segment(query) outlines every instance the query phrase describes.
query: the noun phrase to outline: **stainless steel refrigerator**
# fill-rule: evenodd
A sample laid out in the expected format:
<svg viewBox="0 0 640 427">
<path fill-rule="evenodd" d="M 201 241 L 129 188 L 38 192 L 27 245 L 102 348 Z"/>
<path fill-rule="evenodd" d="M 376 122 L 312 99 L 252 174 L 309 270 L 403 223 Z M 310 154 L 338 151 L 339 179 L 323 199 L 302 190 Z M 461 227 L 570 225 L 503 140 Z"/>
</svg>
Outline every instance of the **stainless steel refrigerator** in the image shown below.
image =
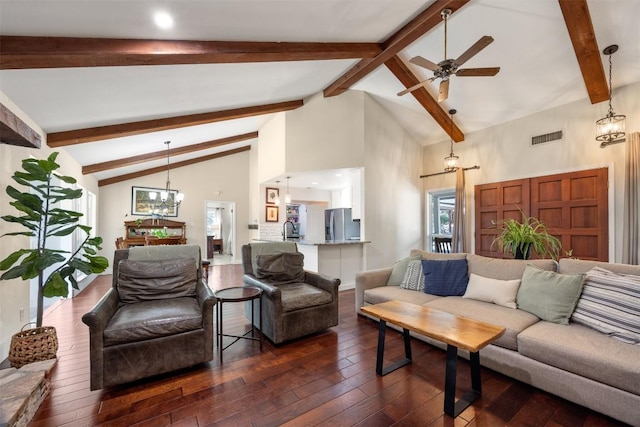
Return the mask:
<svg viewBox="0 0 640 427">
<path fill-rule="evenodd" d="M 325 239 L 333 241 L 348 240 L 360 239 L 360 224 L 359 220 L 354 221 L 352 218 L 352 212 L 351 208 L 339 208 L 335 209 L 329 209 L 325 210 Z"/>
</svg>

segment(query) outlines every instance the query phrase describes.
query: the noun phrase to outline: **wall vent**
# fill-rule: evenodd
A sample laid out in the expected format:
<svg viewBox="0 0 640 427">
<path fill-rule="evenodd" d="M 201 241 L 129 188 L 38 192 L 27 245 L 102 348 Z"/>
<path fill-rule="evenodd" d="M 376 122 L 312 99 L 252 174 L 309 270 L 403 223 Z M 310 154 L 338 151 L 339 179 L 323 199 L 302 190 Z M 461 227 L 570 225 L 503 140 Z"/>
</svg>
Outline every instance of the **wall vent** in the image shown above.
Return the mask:
<svg viewBox="0 0 640 427">
<path fill-rule="evenodd" d="M 535 146 L 557 140 L 562 140 L 564 135 L 562 130 L 557 131 L 541 135 L 531 137 L 531 146 Z"/>
</svg>

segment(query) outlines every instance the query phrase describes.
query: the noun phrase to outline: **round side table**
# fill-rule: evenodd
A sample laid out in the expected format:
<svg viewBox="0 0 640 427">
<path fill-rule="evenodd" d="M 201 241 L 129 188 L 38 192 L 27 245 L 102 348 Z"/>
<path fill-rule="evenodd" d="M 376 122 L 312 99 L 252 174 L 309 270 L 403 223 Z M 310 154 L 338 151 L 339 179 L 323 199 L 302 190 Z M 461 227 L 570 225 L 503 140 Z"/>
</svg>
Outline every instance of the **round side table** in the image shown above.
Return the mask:
<svg viewBox="0 0 640 427">
<path fill-rule="evenodd" d="M 261 288 L 253 286 L 243 286 L 241 287 L 233 287 L 219 290 L 213 293 L 217 299 L 216 309 L 217 311 L 216 337 L 217 338 L 220 364 L 223 360 L 222 351 L 241 339 L 255 340 L 260 342 L 260 351 L 262 351 L 262 305 L 261 296 L 263 292 Z M 251 322 L 251 329 L 243 334 L 239 335 L 223 334 L 223 303 L 234 302 L 243 302 L 245 301 L 252 301 Z M 259 306 L 259 323 L 260 337 L 254 337 L 255 323 L 253 305 L 257 299 Z M 223 347 L 223 337 L 231 337 L 236 339 Z M 247 336 L 250 332 L 252 336 Z"/>
</svg>

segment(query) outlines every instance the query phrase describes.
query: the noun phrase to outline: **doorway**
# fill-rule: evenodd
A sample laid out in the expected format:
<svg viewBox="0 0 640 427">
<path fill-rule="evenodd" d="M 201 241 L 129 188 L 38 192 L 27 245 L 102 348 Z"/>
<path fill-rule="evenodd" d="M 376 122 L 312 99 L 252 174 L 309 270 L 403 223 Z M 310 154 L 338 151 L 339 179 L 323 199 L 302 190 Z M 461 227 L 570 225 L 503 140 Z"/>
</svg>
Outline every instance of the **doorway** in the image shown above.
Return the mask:
<svg viewBox="0 0 640 427">
<path fill-rule="evenodd" d="M 207 259 L 212 260 L 216 263 L 223 260 L 229 263 L 234 263 L 236 250 L 236 233 L 235 202 L 215 201 L 205 201 L 205 229 L 206 255 Z"/>
</svg>

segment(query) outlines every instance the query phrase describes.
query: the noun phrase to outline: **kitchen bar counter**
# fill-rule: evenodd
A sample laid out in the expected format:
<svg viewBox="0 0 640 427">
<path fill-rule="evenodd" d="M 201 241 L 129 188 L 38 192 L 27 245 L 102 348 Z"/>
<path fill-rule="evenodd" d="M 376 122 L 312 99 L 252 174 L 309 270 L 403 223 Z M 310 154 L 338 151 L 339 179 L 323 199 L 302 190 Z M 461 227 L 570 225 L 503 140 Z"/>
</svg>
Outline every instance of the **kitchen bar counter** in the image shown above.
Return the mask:
<svg viewBox="0 0 640 427">
<path fill-rule="evenodd" d="M 289 239 L 287 240 L 296 242 L 300 245 L 312 245 L 316 246 L 325 245 L 349 245 L 369 243 L 371 242 L 367 240 L 329 240 L 314 242 L 316 241 L 311 241 L 296 239 Z"/>
</svg>

